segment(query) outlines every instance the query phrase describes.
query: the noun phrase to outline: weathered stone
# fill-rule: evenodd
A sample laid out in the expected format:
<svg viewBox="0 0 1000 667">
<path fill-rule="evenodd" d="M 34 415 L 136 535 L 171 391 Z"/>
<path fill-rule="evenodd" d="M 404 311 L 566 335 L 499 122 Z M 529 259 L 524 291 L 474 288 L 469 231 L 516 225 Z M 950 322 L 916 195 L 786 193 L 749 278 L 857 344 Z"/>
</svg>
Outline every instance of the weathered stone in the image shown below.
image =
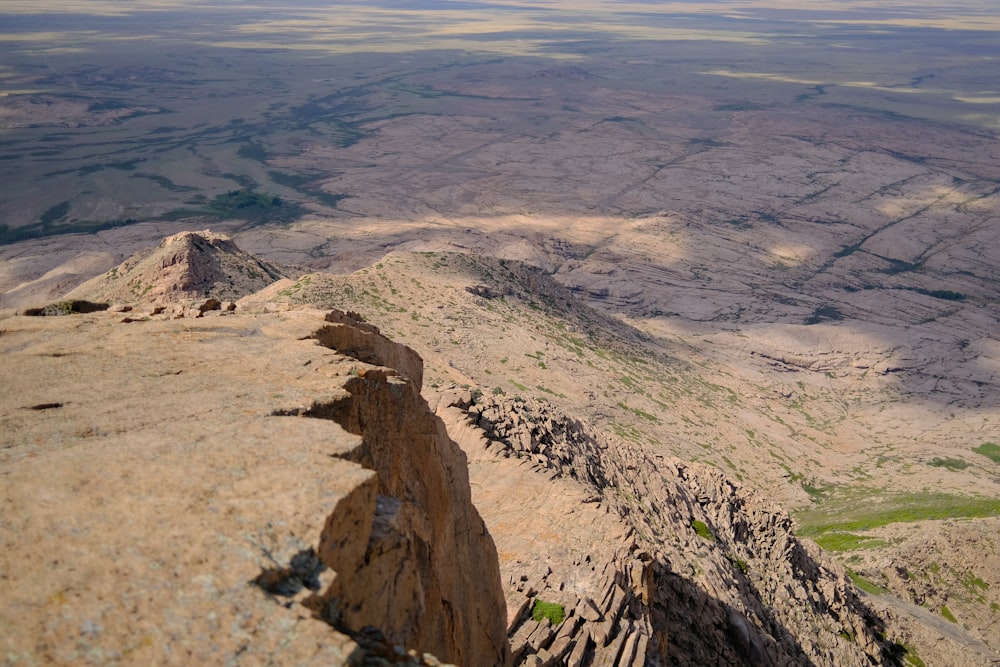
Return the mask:
<svg viewBox="0 0 1000 667">
<path fill-rule="evenodd" d="M 182 232 L 164 239 L 157 247 L 138 253 L 110 271 L 91 279 L 75 288 L 66 297 L 72 299 L 86 299 L 128 304 L 164 302 L 205 304 L 206 295 L 216 300 L 239 298 L 257 291 L 277 280 L 298 273 L 289 269 L 272 264 L 242 251 L 225 235 L 206 230 L 198 232 Z M 216 309 L 199 307 L 202 313 Z"/>
<path fill-rule="evenodd" d="M 460 664 L 506 664 L 509 660 L 496 550 L 470 499 L 464 458 L 410 381 L 320 344 L 323 314 L 301 311 L 266 315 L 231 315 L 223 331 L 207 320 L 152 320 L 121 326 L 113 314 L 97 313 L 65 318 L 6 318 L 0 344 L 8 390 L 0 396 L 6 507 L 0 533 L 5 603 L 0 612 L 0 648 L 8 658 L 59 663 L 98 659 L 106 664 L 191 663 L 347 664 L 349 655 L 394 656 L 398 645 L 416 648 Z M 59 410 L 23 410 L 24 405 L 58 404 Z M 361 631 L 378 624 L 382 641 Z"/>
</svg>

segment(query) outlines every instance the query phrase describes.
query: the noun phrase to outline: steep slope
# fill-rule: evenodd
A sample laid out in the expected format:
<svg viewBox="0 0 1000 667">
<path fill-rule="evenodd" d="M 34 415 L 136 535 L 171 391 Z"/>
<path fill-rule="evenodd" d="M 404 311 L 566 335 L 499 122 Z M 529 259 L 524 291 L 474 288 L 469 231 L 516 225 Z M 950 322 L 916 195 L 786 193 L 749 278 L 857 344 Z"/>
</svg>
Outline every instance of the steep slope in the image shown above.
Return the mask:
<svg viewBox="0 0 1000 667">
<path fill-rule="evenodd" d="M 790 509 L 803 530 L 854 572 L 875 576 L 881 568 L 859 560 L 858 548 L 880 546 L 880 559 L 905 557 L 899 541 L 867 540 L 861 524 L 847 524 L 847 515 L 867 510 L 867 525 L 899 524 L 908 539 L 936 533 L 942 516 L 960 520 L 974 533 L 989 529 L 982 519 L 1000 511 L 994 465 L 987 456 L 960 453 L 995 435 L 993 411 L 938 403 L 891 369 L 900 368 L 919 341 L 911 338 L 886 346 L 838 321 L 793 325 L 760 337 L 743 336 L 737 331 L 692 331 L 676 326 L 667 331 L 611 317 L 582 303 L 578 297 L 538 269 L 510 261 L 452 253 L 391 253 L 377 264 L 347 276 L 313 274 L 275 284 L 245 302 L 313 303 L 359 311 L 393 336 L 407 341 L 425 357 L 428 386 L 464 385 L 486 395 L 541 399 L 652 455 L 710 463 L 783 508 Z M 914 632 L 892 622 L 887 635 L 909 644 L 912 653 L 941 659 L 941 664 L 962 664 L 961 649 L 929 632 Z M 983 553 L 999 556 L 998 544 L 980 541 L 974 549 L 939 550 L 933 557 L 975 580 L 990 578 L 981 565 Z M 988 595 L 970 597 L 977 610 L 962 617 L 971 635 L 999 649 Z M 940 594 L 954 599 L 968 595 L 955 576 Z M 904 586 L 892 590 L 913 603 L 921 600 Z M 989 340 L 969 344 L 986 355 Z M 988 369 L 984 355 L 973 366 Z M 734 357 L 732 348 L 738 341 L 742 353 Z M 979 389 L 989 401 L 989 383 Z"/>
<path fill-rule="evenodd" d="M 549 560 L 545 578 L 527 577 L 539 599 L 567 598 L 566 609 L 585 609 L 588 603 L 603 614 L 597 619 L 579 621 L 561 650 L 565 655 L 582 644 L 580 655 L 594 658 L 581 664 L 608 664 L 852 665 L 889 663 L 898 649 L 884 642 L 886 627 L 841 571 L 824 562 L 815 546 L 808 546 L 793 537 L 790 517 L 749 489 L 733 483 L 711 467 L 645 453 L 643 449 L 600 434 L 544 403 L 482 396 L 473 405 L 460 398 L 444 401 L 456 407 L 443 410 L 448 424 L 467 420 L 481 436 L 462 435 L 461 446 L 489 450 L 496 456 L 526 460 L 545 476 L 575 481 L 590 492 L 590 503 L 599 503 L 631 531 L 623 552 L 596 562 L 617 574 L 566 594 L 564 580 L 580 581 L 570 573 L 581 564 Z M 525 649 L 551 651 L 551 639 L 541 635 Z M 514 627 L 512 644 L 517 657 L 519 627 Z M 635 654 L 623 659 L 623 646 L 636 646 Z M 615 596 L 621 608 L 607 606 Z"/>
<path fill-rule="evenodd" d="M 0 321 L 0 346 L 6 390 L 0 398 L 0 454 L 5 518 L 0 523 L 0 567 L 4 604 L 0 616 L 0 643 L 6 664 L 364 664 L 389 658 L 396 664 L 436 664 L 424 652 L 461 664 L 507 664 L 509 657 L 495 546 L 471 502 L 465 458 L 419 395 L 420 357 L 343 315 L 325 321 L 321 312 L 303 311 L 274 314 L 208 313 L 204 318 L 179 320 L 149 313 L 139 319 L 103 312 L 52 318 L 9 317 Z"/>
</svg>

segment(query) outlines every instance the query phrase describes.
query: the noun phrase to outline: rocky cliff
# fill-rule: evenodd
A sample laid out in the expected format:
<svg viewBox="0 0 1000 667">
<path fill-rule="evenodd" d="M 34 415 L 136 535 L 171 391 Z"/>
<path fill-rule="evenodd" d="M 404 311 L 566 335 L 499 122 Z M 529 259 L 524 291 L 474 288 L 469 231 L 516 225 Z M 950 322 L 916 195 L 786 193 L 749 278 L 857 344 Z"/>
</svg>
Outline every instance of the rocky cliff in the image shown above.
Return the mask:
<svg viewBox="0 0 1000 667">
<path fill-rule="evenodd" d="M 5 603 L 0 614 L 0 645 L 5 664 L 384 664 L 438 664 L 435 657 L 464 665 L 509 663 L 495 545 L 471 502 L 465 458 L 419 395 L 420 358 L 343 314 L 326 320 L 315 310 L 260 315 L 211 312 L 200 318 L 169 319 L 150 307 L 127 317 L 109 311 L 60 317 L 7 317 L 0 323 L 5 389 L 0 400 L 4 513 L 0 528 L 0 579 Z"/>
<path fill-rule="evenodd" d="M 508 607 L 544 600 L 557 600 L 568 613 L 562 624 L 537 623 L 524 614 L 515 615 L 509 627 L 514 655 L 525 664 L 619 665 L 856 665 L 893 663 L 898 648 L 884 641 L 885 624 L 861 598 L 842 570 L 824 560 L 815 546 L 795 539 L 788 516 L 754 492 L 730 481 L 715 468 L 645 453 L 641 446 L 619 442 L 539 401 L 457 393 L 440 401 L 438 411 L 450 425 L 464 422 L 471 428 L 455 430 L 463 447 L 484 450 L 494 457 L 519 460 L 546 477 L 574 483 L 590 491 L 584 502 L 599 506 L 626 527 L 617 552 L 594 546 L 584 558 L 550 564 L 543 573 L 524 571 L 515 563 L 507 564 Z M 572 533 L 574 520 L 566 519 L 564 533 Z M 503 544 L 502 525 L 493 531 Z M 600 574 L 581 577 L 581 570 Z"/>
</svg>

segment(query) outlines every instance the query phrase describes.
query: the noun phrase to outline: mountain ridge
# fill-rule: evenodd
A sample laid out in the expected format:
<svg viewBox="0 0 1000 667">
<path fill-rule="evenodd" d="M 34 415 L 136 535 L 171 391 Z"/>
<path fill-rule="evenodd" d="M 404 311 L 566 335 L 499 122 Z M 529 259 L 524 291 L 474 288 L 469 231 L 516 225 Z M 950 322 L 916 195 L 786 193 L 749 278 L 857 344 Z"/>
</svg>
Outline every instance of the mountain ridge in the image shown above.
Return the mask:
<svg viewBox="0 0 1000 667">
<path fill-rule="evenodd" d="M 658 450 L 644 432 L 616 419 L 631 414 L 632 424 L 664 419 L 639 407 L 637 385 L 647 374 L 665 372 L 676 382 L 698 369 L 681 342 L 650 355 L 635 356 L 652 342 L 647 333 L 576 302 L 571 292 L 538 270 L 514 262 L 437 253 L 392 255 L 351 277 L 308 273 L 295 279 L 269 276 L 270 284 L 255 292 L 247 282 L 226 286 L 234 307 L 223 312 L 198 306 L 206 292 L 185 293 L 199 298 L 166 308 L 179 289 L 132 291 L 128 314 L 117 326 L 153 326 L 177 339 L 191 316 L 221 336 L 261 317 L 272 331 L 287 330 L 307 305 L 353 304 L 358 312 L 334 311 L 295 344 L 312 341 L 355 360 L 337 363 L 347 391 L 338 398 L 307 401 L 295 408 L 273 407 L 271 416 L 331 419 L 369 443 L 347 458 L 379 473 L 385 498 L 411 496 L 394 481 L 405 477 L 391 456 L 363 454 L 365 447 L 381 448 L 363 432 L 372 420 L 405 424 L 411 407 L 391 417 L 360 416 L 381 400 L 360 387 L 395 383 L 394 375 L 418 385 L 429 376 L 427 394 L 449 436 L 464 448 L 472 484 L 471 503 L 484 506 L 485 528 L 502 546 L 495 560 L 502 591 L 491 599 L 506 606 L 507 645 L 487 661 L 505 662 L 507 650 L 517 664 L 699 664 L 722 660 L 732 664 L 894 664 L 916 648 L 927 659 L 959 654 L 963 660 L 996 661 L 991 648 L 971 638 L 934 646 L 921 622 L 902 622 L 891 607 L 871 605 L 846 571 L 813 545 L 795 539 L 790 518 L 755 491 L 705 463 L 686 461 Z M 385 626 L 385 639 L 408 649 L 435 646 L 443 658 L 481 656 L 481 650 L 447 648 L 369 597 L 370 584 L 353 593 L 342 578 L 328 587 L 328 598 L 352 602 L 333 616 L 354 634 L 373 623 Z M 415 560 L 399 544 L 430 544 L 428 526 L 404 521 L 397 503 L 379 500 L 371 530 L 381 536 L 367 547 L 389 558 L 385 567 L 403 573 Z M 621 400 L 601 403 L 596 386 L 553 382 L 563 367 L 598 378 L 611 369 L 627 378 Z M 158 262 L 164 275 L 152 284 L 175 286 L 175 269 L 198 253 L 239 252 L 221 237 L 212 243 L 192 243 L 176 262 Z M 490 389 L 469 376 L 516 365 L 537 385 L 528 395 L 509 377 Z M 475 352 L 486 342 L 499 350 L 526 349 L 524 362 L 493 362 L 484 348 L 458 365 L 457 344 Z M 474 339 L 463 322 L 481 312 L 506 337 L 502 343 Z M 425 352 L 419 355 L 384 338 L 363 316 L 415 337 Z M 553 626 L 528 618 L 536 602 L 562 605 L 566 617 Z M 223 264 L 197 261 L 204 284 L 229 283 Z M 587 413 L 619 430 L 603 434 L 566 410 L 574 404 L 588 405 Z M 319 547 L 320 560 L 337 573 L 355 567 Z M 95 296 L 116 278 L 106 274 L 73 295 Z M 122 316 L 112 313 L 73 316 L 90 328 Z M 329 606 L 310 604 L 300 614 L 330 616 Z M 428 594 L 435 586 L 405 584 L 409 596 Z M 297 571 L 270 567 L 267 582 Z M 77 349 L 84 352 L 94 339 L 76 336 Z M 700 395 L 717 397 L 729 390 L 705 387 Z M 434 297 L 415 304 L 406 302 L 408 293 Z M 381 609 L 366 618 L 347 609 Z M 477 354 L 485 365 L 476 372 L 469 363 Z M 363 364 L 396 368 L 390 374 Z M 535 504 L 531 492 L 547 498 Z M 522 328 L 526 316 L 535 328 Z M 540 542 L 529 538 L 537 527 Z"/>
</svg>

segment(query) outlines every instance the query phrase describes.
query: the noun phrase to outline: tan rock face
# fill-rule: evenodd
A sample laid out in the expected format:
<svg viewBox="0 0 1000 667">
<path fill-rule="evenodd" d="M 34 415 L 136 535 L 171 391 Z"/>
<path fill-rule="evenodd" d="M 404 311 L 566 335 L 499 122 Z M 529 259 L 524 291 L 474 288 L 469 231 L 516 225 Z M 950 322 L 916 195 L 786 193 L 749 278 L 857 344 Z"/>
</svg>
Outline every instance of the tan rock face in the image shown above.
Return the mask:
<svg viewBox="0 0 1000 667">
<path fill-rule="evenodd" d="M 135 254 L 117 267 L 78 286 L 66 297 L 118 303 L 154 303 L 159 302 L 182 303 L 209 297 L 225 300 L 233 300 L 257 291 L 275 281 L 289 276 L 289 269 L 277 266 L 241 251 L 228 236 L 206 230 L 198 232 L 182 232 L 166 238 L 156 248 Z"/>
<path fill-rule="evenodd" d="M 120 322 L 121 315 L 98 313 L 56 318 L 11 317 L 0 321 L 5 391 L 0 399 L 3 519 L 0 523 L 0 579 L 5 602 L 0 613 L 0 648 L 10 664 L 219 664 L 235 660 L 256 664 L 343 664 L 383 654 L 405 664 L 423 664 L 423 651 L 466 664 L 504 664 L 507 652 L 495 548 L 470 500 L 464 458 L 423 402 L 413 380 L 334 350 L 318 332 L 348 325 L 326 323 L 318 312 L 256 315 L 209 313 L 201 319 Z M 395 345 L 368 331 L 386 359 Z M 340 405 L 337 415 L 319 414 Z"/>
</svg>

